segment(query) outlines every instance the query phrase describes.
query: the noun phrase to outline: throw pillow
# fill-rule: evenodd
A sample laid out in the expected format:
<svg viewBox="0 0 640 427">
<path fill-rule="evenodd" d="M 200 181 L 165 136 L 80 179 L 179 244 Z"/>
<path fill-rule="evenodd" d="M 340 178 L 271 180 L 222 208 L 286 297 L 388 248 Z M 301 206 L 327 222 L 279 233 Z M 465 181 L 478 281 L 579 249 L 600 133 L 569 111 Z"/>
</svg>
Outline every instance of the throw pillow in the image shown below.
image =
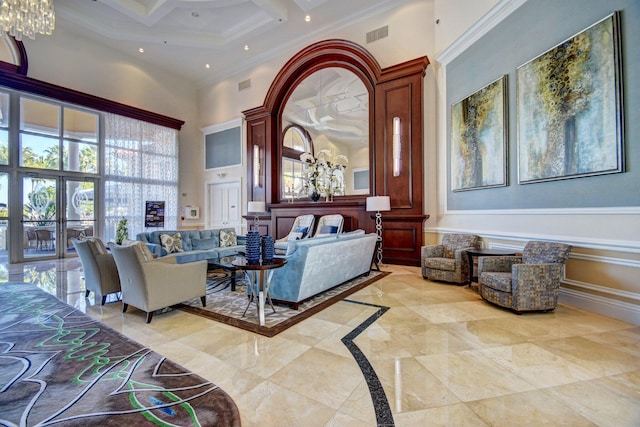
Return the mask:
<svg viewBox="0 0 640 427">
<path fill-rule="evenodd" d="M 225 247 L 236 246 L 237 244 L 237 237 L 235 231 L 232 231 L 220 230 L 220 247 Z"/>
<path fill-rule="evenodd" d="M 299 226 L 294 228 L 294 232 L 299 233 L 301 233 L 301 239 L 305 237 L 308 231 L 308 227 L 301 227 Z"/>
<path fill-rule="evenodd" d="M 167 253 L 183 252 L 182 242 L 180 233 L 175 233 L 174 235 L 164 234 L 160 235 L 161 243 L 162 247 L 166 250 Z"/>
<path fill-rule="evenodd" d="M 300 232 L 290 232 L 288 236 L 287 240 L 292 241 L 299 240 L 303 238 L 303 234 Z"/>
<path fill-rule="evenodd" d="M 319 232 L 319 234 L 333 234 L 337 233 L 338 229 L 338 226 L 324 225 L 326 226 L 322 226 Z"/>
<path fill-rule="evenodd" d="M 213 249 L 215 246 L 215 242 L 214 238 L 209 238 L 207 239 L 191 239 L 192 249 L 195 250 L 204 250 Z"/>
</svg>

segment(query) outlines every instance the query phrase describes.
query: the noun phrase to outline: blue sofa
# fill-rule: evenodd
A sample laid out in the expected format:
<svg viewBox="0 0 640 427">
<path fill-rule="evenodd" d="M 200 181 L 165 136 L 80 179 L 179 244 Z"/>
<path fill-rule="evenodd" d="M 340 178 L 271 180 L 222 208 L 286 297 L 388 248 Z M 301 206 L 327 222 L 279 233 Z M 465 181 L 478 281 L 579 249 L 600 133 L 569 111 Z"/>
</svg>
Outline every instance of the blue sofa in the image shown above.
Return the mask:
<svg viewBox="0 0 640 427">
<path fill-rule="evenodd" d="M 171 256 L 176 258 L 176 263 L 185 263 L 203 260 L 215 259 L 226 256 L 236 254 L 240 251 L 245 251 L 245 236 L 236 235 L 237 245 L 224 247 L 220 247 L 220 231 L 235 232 L 235 228 L 218 228 L 220 229 L 198 230 L 160 230 L 140 233 L 136 236 L 136 240 L 144 242 L 153 254 L 159 257 Z M 161 246 L 161 234 L 175 235 L 176 233 L 180 233 L 181 237 L 183 252 L 179 252 L 167 253 L 166 249 Z"/>
<path fill-rule="evenodd" d="M 358 276 L 369 273 L 377 237 L 372 233 L 366 235 L 362 229 L 352 232 L 322 237 L 318 237 L 289 242 L 288 255 L 282 258 L 287 258 L 287 264 L 275 270 L 272 277 L 270 287 L 270 295 L 273 300 L 290 303 L 296 308 L 300 302 Z"/>
</svg>

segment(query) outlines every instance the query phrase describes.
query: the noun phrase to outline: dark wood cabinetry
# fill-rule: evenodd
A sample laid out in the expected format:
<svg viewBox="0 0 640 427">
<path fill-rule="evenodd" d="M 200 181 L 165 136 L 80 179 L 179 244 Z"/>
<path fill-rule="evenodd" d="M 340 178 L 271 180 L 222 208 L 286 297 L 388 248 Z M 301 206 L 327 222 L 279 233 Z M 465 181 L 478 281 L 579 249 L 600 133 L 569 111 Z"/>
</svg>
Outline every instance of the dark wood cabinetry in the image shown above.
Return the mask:
<svg viewBox="0 0 640 427">
<path fill-rule="evenodd" d="M 375 59 L 361 46 L 345 40 L 325 40 L 305 48 L 288 61 L 276 77 L 266 97 L 264 105 L 244 112 L 247 121 L 248 199 L 267 202 L 271 217 L 261 217 L 261 229 L 268 229 L 270 235 L 279 238 L 287 234 L 296 216 L 311 213 L 318 217 L 325 214 L 341 213 L 345 218 L 344 231 L 361 228 L 369 232 L 375 232 L 374 213 L 365 211 L 366 195 L 335 197 L 333 202 L 312 202 L 308 199 L 281 200 L 280 166 L 282 126 L 280 122 L 283 103 L 296 85 L 313 72 L 326 67 L 340 67 L 348 69 L 360 77 L 370 92 L 370 140 L 369 147 L 370 195 L 390 195 L 392 211 L 382 213 L 384 240 L 384 263 L 419 265 L 423 234 L 423 222 L 429 217 L 423 213 L 423 78 L 429 62 L 426 56 L 381 70 Z M 400 118 L 401 148 L 400 172 L 396 177 L 393 173 L 393 117 Z M 254 150 L 258 150 L 258 165 L 254 164 Z M 258 176 L 253 180 L 255 171 Z"/>
</svg>

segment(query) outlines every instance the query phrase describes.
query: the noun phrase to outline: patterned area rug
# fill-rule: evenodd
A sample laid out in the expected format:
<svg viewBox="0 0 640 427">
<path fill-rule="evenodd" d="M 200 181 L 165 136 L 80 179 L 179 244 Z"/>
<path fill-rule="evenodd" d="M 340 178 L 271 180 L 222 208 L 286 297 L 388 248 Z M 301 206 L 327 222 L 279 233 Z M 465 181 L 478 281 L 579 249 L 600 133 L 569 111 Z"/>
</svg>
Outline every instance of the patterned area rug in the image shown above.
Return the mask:
<svg viewBox="0 0 640 427">
<path fill-rule="evenodd" d="M 237 407 L 231 398 L 217 386 L 154 352 L 30 284 L 14 283 L 0 285 L 0 426 L 88 426 L 92 425 L 167 426 L 241 426 Z"/>
<path fill-rule="evenodd" d="M 272 337 L 329 306 L 344 299 L 349 295 L 371 284 L 389 274 L 388 272 L 371 271 L 368 276 L 360 276 L 335 287 L 300 304 L 298 310 L 294 310 L 289 306 L 275 303 L 275 314 L 269 305 L 265 303 L 265 325 L 260 327 L 255 302 L 250 305 L 244 317 L 243 315 L 248 303 L 246 291 L 246 283 L 243 272 L 237 272 L 236 291 L 231 291 L 229 273 L 221 270 L 214 270 L 208 273 L 207 294 L 207 307 L 202 307 L 199 297 L 173 307 L 185 311 L 218 321 L 262 335 Z"/>
</svg>

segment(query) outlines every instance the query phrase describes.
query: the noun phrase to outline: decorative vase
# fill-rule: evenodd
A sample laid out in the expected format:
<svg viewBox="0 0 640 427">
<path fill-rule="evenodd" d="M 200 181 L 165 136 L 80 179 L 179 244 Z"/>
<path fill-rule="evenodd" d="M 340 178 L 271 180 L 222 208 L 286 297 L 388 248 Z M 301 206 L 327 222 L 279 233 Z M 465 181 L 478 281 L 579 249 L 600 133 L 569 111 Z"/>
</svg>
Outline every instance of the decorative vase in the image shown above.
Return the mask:
<svg viewBox="0 0 640 427">
<path fill-rule="evenodd" d="M 255 230 L 250 230 L 252 231 L 247 231 L 246 235 L 245 254 L 245 258 L 250 262 L 259 261 L 261 256 L 261 237 L 259 232 Z"/>
<path fill-rule="evenodd" d="M 262 237 L 262 257 L 263 261 L 268 261 L 273 259 L 275 254 L 273 237 L 266 235 Z"/>
<path fill-rule="evenodd" d="M 313 193 L 309 195 L 310 199 L 314 202 L 316 202 L 320 199 L 321 195 L 316 191 L 313 192 Z"/>
</svg>

